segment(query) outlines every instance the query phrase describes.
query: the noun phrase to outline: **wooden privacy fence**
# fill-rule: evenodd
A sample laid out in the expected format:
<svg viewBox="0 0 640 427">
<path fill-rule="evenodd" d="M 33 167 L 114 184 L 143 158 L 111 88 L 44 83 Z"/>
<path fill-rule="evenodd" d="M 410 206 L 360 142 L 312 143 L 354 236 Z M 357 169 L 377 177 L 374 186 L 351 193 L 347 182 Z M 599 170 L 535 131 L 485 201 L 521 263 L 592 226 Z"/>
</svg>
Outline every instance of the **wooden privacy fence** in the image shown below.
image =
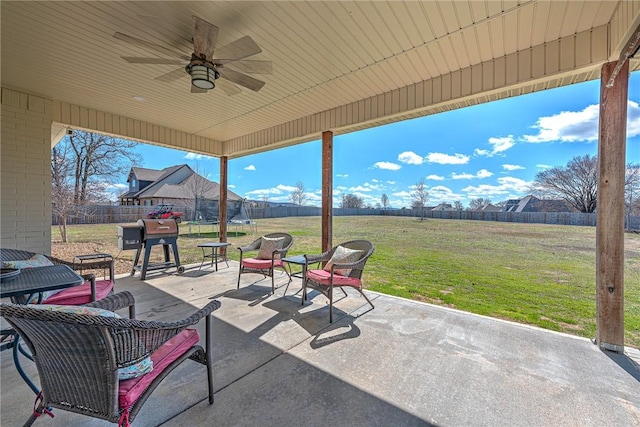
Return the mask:
<svg viewBox="0 0 640 427">
<path fill-rule="evenodd" d="M 78 206 L 74 208 L 74 212 L 67 219 L 67 224 L 88 224 L 123 223 L 134 223 L 143 218 L 156 207 L 154 206 L 142 206 L 96 205 L 94 206 Z M 193 217 L 193 208 L 184 206 L 174 206 L 175 211 L 184 213 L 183 220 L 186 221 Z M 52 218 L 52 225 L 59 225 L 55 215 Z"/>
<path fill-rule="evenodd" d="M 424 211 L 417 209 L 399 209 L 333 208 L 333 216 L 349 216 L 374 215 L 448 219 L 491 221 L 528 223 L 538 223 L 560 225 L 595 226 L 597 214 L 554 212 L 493 212 L 471 211 Z M 68 224 L 92 224 L 136 222 L 139 218 L 145 218 L 148 212 L 152 210 L 154 206 L 83 206 L 76 209 L 77 213 L 68 219 Z M 260 219 L 302 216 L 321 216 L 321 207 L 300 206 L 296 207 L 247 208 L 250 219 Z M 640 216 L 625 216 L 625 229 L 640 230 Z M 184 213 L 183 220 L 187 221 L 193 217 L 193 207 L 175 206 L 175 210 Z M 56 219 L 52 217 L 52 224 L 57 225 Z"/>
</svg>

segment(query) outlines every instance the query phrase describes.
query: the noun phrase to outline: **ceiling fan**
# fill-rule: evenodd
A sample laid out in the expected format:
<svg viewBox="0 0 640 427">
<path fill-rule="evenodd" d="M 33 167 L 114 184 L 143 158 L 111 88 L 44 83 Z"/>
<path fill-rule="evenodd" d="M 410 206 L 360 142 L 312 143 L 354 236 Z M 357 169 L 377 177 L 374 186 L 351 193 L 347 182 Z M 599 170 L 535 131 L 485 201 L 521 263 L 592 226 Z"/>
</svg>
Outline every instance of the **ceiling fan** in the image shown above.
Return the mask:
<svg viewBox="0 0 640 427">
<path fill-rule="evenodd" d="M 221 47 L 216 50 L 216 45 L 219 28 L 214 25 L 198 17 L 194 16 L 193 42 L 194 50 L 190 56 L 141 39 L 118 32 L 114 33 L 113 37 L 117 39 L 139 47 L 145 48 L 173 58 L 120 57 L 126 61 L 135 64 L 156 64 L 179 65 L 185 66 L 155 78 L 155 80 L 166 82 L 174 81 L 184 76 L 185 72 L 191 76 L 191 93 L 204 93 L 216 87 L 216 80 L 220 78 L 229 82 L 220 81 L 220 87 L 229 95 L 234 95 L 242 91 L 235 84 L 258 92 L 266 83 L 243 73 L 262 74 L 272 74 L 272 65 L 271 61 L 244 59 L 262 52 L 260 48 L 250 36 L 244 36 L 227 45 Z"/>
</svg>

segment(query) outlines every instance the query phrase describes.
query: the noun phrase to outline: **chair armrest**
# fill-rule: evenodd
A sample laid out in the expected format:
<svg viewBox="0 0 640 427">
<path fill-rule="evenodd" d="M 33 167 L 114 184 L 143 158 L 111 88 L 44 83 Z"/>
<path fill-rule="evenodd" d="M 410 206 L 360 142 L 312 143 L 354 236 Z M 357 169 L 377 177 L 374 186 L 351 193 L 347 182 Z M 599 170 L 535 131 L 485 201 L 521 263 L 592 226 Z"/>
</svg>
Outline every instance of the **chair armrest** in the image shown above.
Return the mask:
<svg viewBox="0 0 640 427">
<path fill-rule="evenodd" d="M 95 275 L 93 274 L 84 274 L 80 276 L 86 281 L 90 281 L 91 295 L 90 299 L 92 303 L 93 302 L 96 301 L 96 284 Z"/>
<path fill-rule="evenodd" d="M 210 314 L 222 306 L 219 301 L 215 300 L 210 302 L 204 307 L 185 319 L 173 322 L 164 322 L 106 318 L 100 318 L 100 322 L 104 322 L 112 325 L 109 329 L 114 338 L 114 347 L 119 365 L 124 366 L 131 364 L 131 360 L 138 360 L 155 351 L 171 338 L 190 326 L 197 324 L 205 317 L 207 333 L 206 344 L 207 348 L 212 347 L 209 338 L 211 327 L 211 318 Z M 135 343 L 134 348 L 131 343 Z"/>
<path fill-rule="evenodd" d="M 306 254 L 303 255 L 305 258 L 307 266 L 310 264 L 321 262 L 325 262 L 330 260 L 330 252 L 328 251 L 321 254 L 314 255 Z"/>
<path fill-rule="evenodd" d="M 238 248 L 241 252 L 254 251 L 259 250 L 260 248 L 260 243 L 261 243 L 260 239 L 255 240 L 255 241 L 248 245 L 239 247 Z"/>
<path fill-rule="evenodd" d="M 115 311 L 129 307 L 129 319 L 135 319 L 135 300 L 132 294 L 127 291 L 109 295 L 102 299 L 85 305 L 85 306 L 105 309 L 111 311 Z"/>
</svg>

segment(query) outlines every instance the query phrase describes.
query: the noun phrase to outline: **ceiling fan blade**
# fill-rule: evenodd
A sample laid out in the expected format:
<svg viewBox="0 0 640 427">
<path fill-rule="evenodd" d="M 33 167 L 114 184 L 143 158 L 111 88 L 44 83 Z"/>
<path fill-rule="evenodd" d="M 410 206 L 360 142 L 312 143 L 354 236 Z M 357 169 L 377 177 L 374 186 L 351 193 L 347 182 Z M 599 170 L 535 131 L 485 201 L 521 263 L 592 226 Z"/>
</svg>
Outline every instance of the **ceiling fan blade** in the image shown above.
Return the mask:
<svg viewBox="0 0 640 427">
<path fill-rule="evenodd" d="M 228 62 L 242 59 L 262 52 L 261 49 L 250 36 L 245 36 L 229 44 L 219 48 L 216 53 L 216 61 L 224 61 Z"/>
<path fill-rule="evenodd" d="M 217 41 L 218 31 L 218 27 L 194 15 L 194 31 L 193 35 L 194 47 L 194 53 L 199 57 L 203 54 L 208 61 L 212 61 L 214 51 Z"/>
<path fill-rule="evenodd" d="M 232 96 L 238 94 L 242 92 L 241 89 L 234 84 L 228 81 L 223 79 L 219 79 L 216 83 L 216 87 L 220 88 L 223 91 L 229 96 Z"/>
<path fill-rule="evenodd" d="M 159 45 L 121 33 L 117 32 L 113 34 L 113 37 L 117 39 L 139 47 L 155 51 L 162 54 L 175 57 L 183 58 L 183 54 L 163 47 Z"/>
<path fill-rule="evenodd" d="M 184 68 L 179 68 L 170 72 L 157 77 L 153 80 L 156 80 L 164 82 L 171 82 L 176 80 L 186 75 L 188 75 L 187 74 Z"/>
<path fill-rule="evenodd" d="M 266 83 L 252 77 L 230 69 L 226 68 L 222 68 L 218 70 L 221 76 L 226 79 L 241 86 L 245 87 L 254 91 L 259 91 Z"/>
<path fill-rule="evenodd" d="M 191 84 L 191 93 L 207 93 L 208 91 L 209 90 L 205 89 L 198 88 L 195 86 Z"/>
<path fill-rule="evenodd" d="M 178 65 L 186 65 L 189 61 L 185 61 L 176 59 L 155 58 L 133 57 L 127 57 L 121 56 L 121 58 L 127 62 L 137 64 L 155 64 Z"/>
<path fill-rule="evenodd" d="M 244 73 L 257 74 L 272 74 L 273 70 L 272 61 L 254 60 L 241 60 L 237 61 L 227 61 L 232 63 L 233 69 Z M 225 64 L 226 62 L 216 60 L 215 63 Z"/>
</svg>

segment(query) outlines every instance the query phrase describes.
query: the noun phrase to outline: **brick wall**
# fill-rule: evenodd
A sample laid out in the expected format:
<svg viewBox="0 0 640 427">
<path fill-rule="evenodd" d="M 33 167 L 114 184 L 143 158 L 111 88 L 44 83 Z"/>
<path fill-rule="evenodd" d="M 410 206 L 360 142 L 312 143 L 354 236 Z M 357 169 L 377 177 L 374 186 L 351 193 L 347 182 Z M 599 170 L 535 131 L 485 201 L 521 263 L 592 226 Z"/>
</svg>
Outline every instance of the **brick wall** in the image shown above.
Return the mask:
<svg viewBox="0 0 640 427">
<path fill-rule="evenodd" d="M 50 166 L 51 140 L 51 101 L 5 88 L 1 88 L 0 96 L 1 110 L 0 179 L 0 247 L 15 248 L 49 254 L 51 249 L 51 189 Z"/>
</svg>

